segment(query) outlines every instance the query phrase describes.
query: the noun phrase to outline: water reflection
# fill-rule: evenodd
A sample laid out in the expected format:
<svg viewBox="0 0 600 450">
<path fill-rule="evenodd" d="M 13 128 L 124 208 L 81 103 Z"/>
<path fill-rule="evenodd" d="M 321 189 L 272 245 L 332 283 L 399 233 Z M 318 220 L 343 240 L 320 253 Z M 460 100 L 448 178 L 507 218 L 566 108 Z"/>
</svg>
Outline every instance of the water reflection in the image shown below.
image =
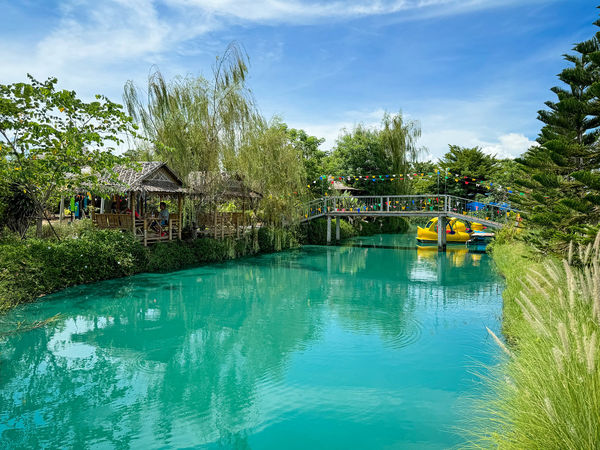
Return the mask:
<svg viewBox="0 0 600 450">
<path fill-rule="evenodd" d="M 35 320 L 61 312 L 61 319 L 44 328 L 3 339 L 0 357 L 0 442 L 10 447 L 69 446 L 86 448 L 98 444 L 120 447 L 165 444 L 173 447 L 206 444 L 239 448 L 249 447 L 252 440 L 308 411 L 318 418 L 324 406 L 357 421 L 377 422 L 382 395 L 387 395 L 390 409 L 399 407 L 398 386 L 390 385 L 336 390 L 334 381 L 351 377 L 346 371 L 338 373 L 335 361 L 358 364 L 378 353 L 384 362 L 391 352 L 414 347 L 425 340 L 423 333 L 433 334 L 459 318 L 459 310 L 473 307 L 474 298 L 497 306 L 497 282 L 489 269 L 489 260 L 481 255 L 428 253 L 420 249 L 396 250 L 390 237 L 373 237 L 369 247 L 308 247 L 301 251 L 259 257 L 165 275 L 147 275 L 74 288 L 13 313 L 13 319 Z M 311 370 L 332 383 L 324 389 L 307 383 L 318 377 Z"/>
</svg>

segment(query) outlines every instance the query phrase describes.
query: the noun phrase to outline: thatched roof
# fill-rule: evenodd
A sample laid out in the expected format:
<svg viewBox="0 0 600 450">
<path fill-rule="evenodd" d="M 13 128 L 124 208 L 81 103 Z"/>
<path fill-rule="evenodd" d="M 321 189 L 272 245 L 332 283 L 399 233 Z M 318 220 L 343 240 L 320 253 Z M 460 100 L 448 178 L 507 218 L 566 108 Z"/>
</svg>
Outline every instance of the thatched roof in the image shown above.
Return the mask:
<svg viewBox="0 0 600 450">
<path fill-rule="evenodd" d="M 123 166 L 117 166 L 113 169 L 117 176 L 117 183 L 109 183 L 108 186 L 123 191 L 127 191 L 144 192 L 162 194 L 171 194 L 184 193 L 183 182 L 164 162 L 153 161 L 138 163 L 142 170 L 135 167 Z"/>
<path fill-rule="evenodd" d="M 332 185 L 333 189 L 341 191 L 346 191 L 350 192 L 351 191 L 362 192 L 363 190 L 349 186 L 343 184 L 342 182 L 338 181 L 334 181 Z"/>
<path fill-rule="evenodd" d="M 249 188 L 244 182 L 241 176 L 234 174 L 230 174 L 223 172 L 202 172 L 196 171 L 190 173 L 187 178 L 188 192 L 193 195 L 201 196 L 210 198 L 227 200 L 232 199 L 255 199 L 262 198 L 262 194 Z"/>
</svg>

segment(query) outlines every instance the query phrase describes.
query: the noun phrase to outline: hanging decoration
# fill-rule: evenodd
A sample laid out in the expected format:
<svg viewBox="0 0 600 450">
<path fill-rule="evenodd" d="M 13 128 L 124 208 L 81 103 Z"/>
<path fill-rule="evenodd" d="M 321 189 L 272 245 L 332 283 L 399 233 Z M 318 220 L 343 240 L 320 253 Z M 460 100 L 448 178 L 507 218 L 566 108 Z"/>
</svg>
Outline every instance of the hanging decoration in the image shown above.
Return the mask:
<svg viewBox="0 0 600 450">
<path fill-rule="evenodd" d="M 530 191 L 515 191 L 510 187 L 501 185 L 485 180 L 478 180 L 475 178 L 462 175 L 449 173 L 447 172 L 442 174 L 440 170 L 435 172 L 423 173 L 389 174 L 373 175 L 321 175 L 318 179 L 313 180 L 312 184 L 307 184 L 307 188 L 311 189 L 315 187 L 319 181 L 325 180 L 330 187 L 337 181 L 357 181 L 362 180 L 376 182 L 383 182 L 399 180 L 431 179 L 443 178 L 446 182 L 453 180 L 455 183 L 459 183 L 467 185 L 473 184 L 477 187 L 481 187 L 490 190 L 500 191 L 505 193 L 512 194 L 518 193 L 520 195 L 530 194 Z"/>
</svg>

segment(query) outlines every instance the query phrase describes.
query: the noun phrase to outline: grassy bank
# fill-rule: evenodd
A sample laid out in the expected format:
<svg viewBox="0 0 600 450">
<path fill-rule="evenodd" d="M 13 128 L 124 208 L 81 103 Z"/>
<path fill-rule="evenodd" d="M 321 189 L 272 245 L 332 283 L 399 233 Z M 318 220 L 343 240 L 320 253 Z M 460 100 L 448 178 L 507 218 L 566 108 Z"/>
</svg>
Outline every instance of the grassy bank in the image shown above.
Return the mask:
<svg viewBox="0 0 600 450">
<path fill-rule="evenodd" d="M 578 262 L 572 264 L 547 257 L 541 258 L 525 243 L 513 239 L 494 246 L 492 254 L 500 271 L 505 277 L 503 331 L 509 343 L 507 361 L 497 369 L 492 379 L 494 395 L 486 401 L 483 407 L 484 425 L 476 440 L 476 446 L 522 449 L 527 448 L 560 449 L 591 449 L 600 446 L 600 370 L 598 361 L 600 330 L 600 260 L 598 252 L 590 247 L 582 251 Z"/>
<path fill-rule="evenodd" d="M 133 275 L 142 272 L 168 272 L 207 263 L 218 262 L 255 254 L 272 252 L 297 247 L 299 243 L 295 233 L 287 230 L 262 228 L 240 239 L 215 240 L 210 238 L 203 238 L 188 242 L 178 241 L 162 243 L 146 248 L 129 233 L 110 230 L 98 230 L 84 225 L 72 230 L 58 229 L 61 240 L 47 239 L 29 239 L 21 241 L 9 236 L 0 239 L 0 312 L 5 311 L 21 303 L 32 301 L 39 297 L 74 285 Z"/>
</svg>

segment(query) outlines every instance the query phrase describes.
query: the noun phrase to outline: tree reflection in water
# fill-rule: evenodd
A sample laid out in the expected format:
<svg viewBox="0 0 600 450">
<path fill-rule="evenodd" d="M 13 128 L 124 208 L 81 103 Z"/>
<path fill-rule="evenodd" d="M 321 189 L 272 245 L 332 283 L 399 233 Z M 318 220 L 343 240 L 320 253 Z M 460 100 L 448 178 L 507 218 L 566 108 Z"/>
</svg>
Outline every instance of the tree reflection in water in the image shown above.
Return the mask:
<svg viewBox="0 0 600 450">
<path fill-rule="evenodd" d="M 351 247 L 307 247 L 301 251 L 258 257 L 164 275 L 149 274 L 70 289 L 13 312 L 11 319 L 37 320 L 61 312 L 61 318 L 44 328 L 3 338 L 0 356 L 0 440 L 13 447 L 68 446 L 85 448 L 100 443 L 118 447 L 160 443 L 176 446 L 210 443 L 239 448 L 248 447 L 248 434 L 281 420 L 281 413 L 294 408 L 294 396 L 286 395 L 286 374 L 292 354 L 305 351 L 321 339 L 328 322 L 335 319 L 348 332 L 375 334 L 391 349 L 409 345 L 419 338 L 421 324 L 415 314 L 418 303 L 431 302 L 439 305 L 460 300 L 461 290 L 486 289 L 493 283 L 478 278 L 473 263 L 463 261 L 464 271 L 457 271 L 457 255 L 425 254 L 414 249 L 409 258 L 404 250 Z"/>
</svg>

